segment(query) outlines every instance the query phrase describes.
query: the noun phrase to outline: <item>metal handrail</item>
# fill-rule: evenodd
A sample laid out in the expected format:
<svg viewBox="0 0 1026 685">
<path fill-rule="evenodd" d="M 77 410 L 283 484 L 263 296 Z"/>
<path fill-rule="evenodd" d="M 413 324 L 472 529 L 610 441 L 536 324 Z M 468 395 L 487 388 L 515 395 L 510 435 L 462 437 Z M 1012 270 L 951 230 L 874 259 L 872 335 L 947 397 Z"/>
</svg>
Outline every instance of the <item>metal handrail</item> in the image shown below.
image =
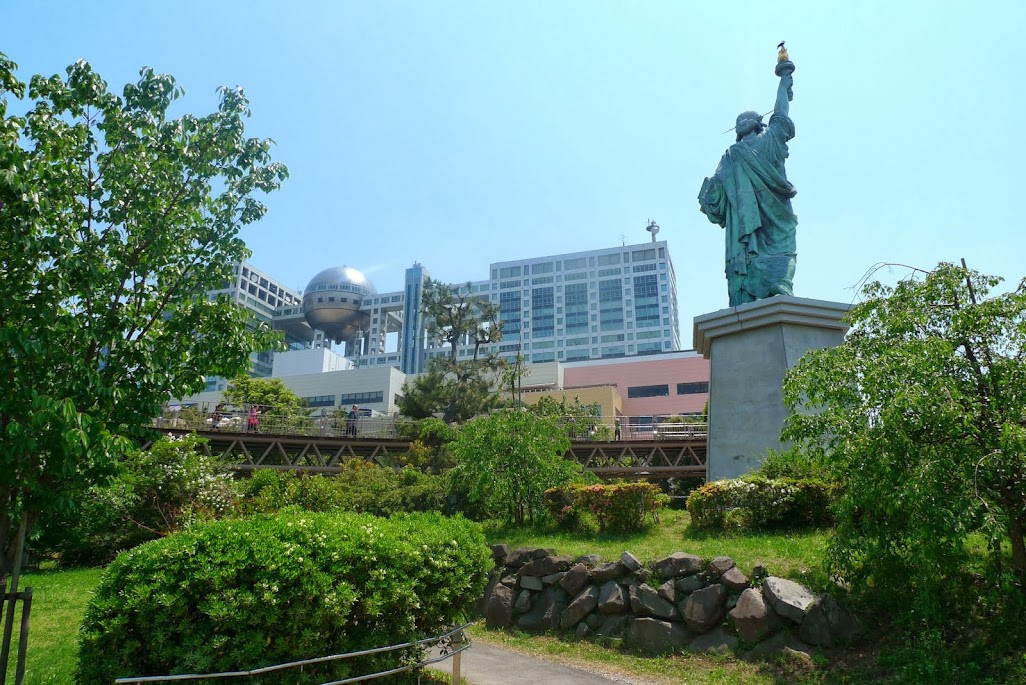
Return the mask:
<svg viewBox="0 0 1026 685">
<path fill-rule="evenodd" d="M 342 685 L 359 682 L 402 672 L 446 660 L 468 649 L 472 644 L 463 632 L 471 623 L 466 623 L 440 635 L 411 642 L 348 653 L 318 657 L 257 668 L 244 671 L 236 671 L 202 674 L 189 674 L 129 677 L 118 678 L 114 681 L 116 685 L 139 683 L 177 681 L 242 677 L 265 674 L 286 669 L 375 654 L 437 642 L 458 634 L 464 642 L 462 646 L 437 657 L 389 670 L 345 679 L 324 682 L 320 685 Z M 454 666 L 453 683 L 459 683 L 458 667 Z"/>
</svg>

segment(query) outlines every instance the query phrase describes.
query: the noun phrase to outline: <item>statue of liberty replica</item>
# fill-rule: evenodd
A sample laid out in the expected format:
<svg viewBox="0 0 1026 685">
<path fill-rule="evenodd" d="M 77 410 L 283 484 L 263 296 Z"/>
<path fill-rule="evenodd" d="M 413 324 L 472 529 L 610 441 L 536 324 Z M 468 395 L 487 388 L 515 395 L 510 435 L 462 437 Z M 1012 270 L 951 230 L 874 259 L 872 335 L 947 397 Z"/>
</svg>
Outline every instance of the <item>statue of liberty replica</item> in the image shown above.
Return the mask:
<svg viewBox="0 0 1026 685">
<path fill-rule="evenodd" d="M 724 154 L 712 178 L 706 178 L 699 195 L 700 208 L 709 220 L 725 229 L 725 269 L 730 307 L 778 295 L 793 295 L 792 284 L 796 260 L 796 217 L 790 203 L 797 190 L 786 178 L 785 161 L 788 156 L 787 142 L 795 136 L 795 127 L 788 115 L 792 91 L 792 74 L 795 68 L 781 42 L 775 72 L 780 79 L 774 107 L 768 125 L 763 123 L 763 116 L 753 111 L 742 112 L 736 119 L 736 141 Z"/>
</svg>

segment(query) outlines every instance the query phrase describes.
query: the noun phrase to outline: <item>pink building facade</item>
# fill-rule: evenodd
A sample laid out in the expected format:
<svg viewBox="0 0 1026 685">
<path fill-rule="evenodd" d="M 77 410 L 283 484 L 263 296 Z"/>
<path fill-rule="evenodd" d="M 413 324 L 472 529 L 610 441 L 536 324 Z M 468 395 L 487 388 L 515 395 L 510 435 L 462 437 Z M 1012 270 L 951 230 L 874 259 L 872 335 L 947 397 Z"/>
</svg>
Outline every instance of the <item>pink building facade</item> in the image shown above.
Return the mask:
<svg viewBox="0 0 1026 685">
<path fill-rule="evenodd" d="M 598 386 L 614 386 L 622 399 L 622 415 L 630 417 L 657 417 L 686 414 L 702 414 L 709 397 L 710 362 L 693 350 L 641 356 L 563 363 L 563 389 L 569 391 L 575 388 Z"/>
</svg>

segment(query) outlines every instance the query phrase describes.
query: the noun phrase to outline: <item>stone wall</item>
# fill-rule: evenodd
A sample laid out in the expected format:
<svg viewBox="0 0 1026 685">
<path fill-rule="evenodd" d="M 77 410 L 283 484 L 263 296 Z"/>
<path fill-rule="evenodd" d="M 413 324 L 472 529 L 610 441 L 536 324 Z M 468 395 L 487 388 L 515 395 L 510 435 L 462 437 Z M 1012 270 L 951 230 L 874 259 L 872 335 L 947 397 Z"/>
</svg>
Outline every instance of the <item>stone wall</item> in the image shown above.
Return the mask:
<svg viewBox="0 0 1026 685">
<path fill-rule="evenodd" d="M 813 646 L 829 647 L 852 636 L 856 626 L 851 616 L 829 595 L 818 595 L 798 583 L 770 575 L 758 565 L 746 576 L 728 556 L 707 560 L 680 551 L 646 565 L 627 551 L 616 561 L 603 563 L 595 554 L 574 559 L 556 555 L 552 550 L 529 548 L 510 549 L 505 545 L 492 545 L 496 566 L 482 602 L 488 628 L 520 628 L 527 631 L 571 633 L 579 639 L 599 638 L 652 654 L 738 650 L 755 657 L 789 651 L 809 653 Z"/>
</svg>

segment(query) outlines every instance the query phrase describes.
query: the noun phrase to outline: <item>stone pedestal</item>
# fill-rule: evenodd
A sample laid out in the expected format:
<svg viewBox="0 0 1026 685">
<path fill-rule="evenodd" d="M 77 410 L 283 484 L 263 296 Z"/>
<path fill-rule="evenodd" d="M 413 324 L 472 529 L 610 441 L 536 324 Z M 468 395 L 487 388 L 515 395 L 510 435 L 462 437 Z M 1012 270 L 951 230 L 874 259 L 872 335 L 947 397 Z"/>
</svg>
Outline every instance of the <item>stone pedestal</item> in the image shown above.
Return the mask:
<svg viewBox="0 0 1026 685">
<path fill-rule="evenodd" d="M 710 362 L 709 426 L 707 476 L 709 481 L 740 476 L 759 467 L 768 449 L 781 449 L 780 433 L 788 413 L 783 401 L 782 386 L 785 372 L 808 350 L 840 345 L 849 326 L 840 320 L 850 308 L 848 304 L 788 296 L 776 296 L 695 317 L 694 322 L 694 345 Z"/>
</svg>

